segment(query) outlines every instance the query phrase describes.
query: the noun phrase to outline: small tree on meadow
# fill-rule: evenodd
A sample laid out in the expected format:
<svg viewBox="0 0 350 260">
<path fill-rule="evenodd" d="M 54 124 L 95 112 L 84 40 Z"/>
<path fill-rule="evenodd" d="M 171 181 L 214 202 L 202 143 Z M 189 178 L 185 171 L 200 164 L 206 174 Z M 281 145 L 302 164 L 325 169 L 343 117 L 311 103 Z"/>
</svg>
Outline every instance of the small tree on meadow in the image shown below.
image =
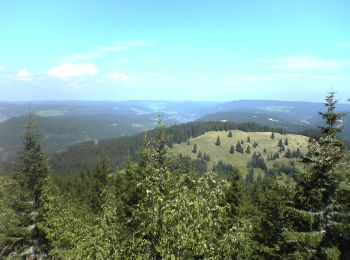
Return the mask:
<svg viewBox="0 0 350 260">
<path fill-rule="evenodd" d="M 231 145 L 229 152 L 229 153 L 234 154 L 235 150 L 233 145 Z"/>
<path fill-rule="evenodd" d="M 228 134 L 228 137 L 232 137 L 232 131 L 230 130 Z"/>
<path fill-rule="evenodd" d="M 251 150 L 249 144 L 246 149 L 246 153 L 249 154 L 251 153 Z"/>
<path fill-rule="evenodd" d="M 197 144 L 194 144 L 193 147 L 192 153 L 197 153 Z"/>
<path fill-rule="evenodd" d="M 220 137 L 218 136 L 216 141 L 215 144 L 215 145 L 220 146 L 221 144 Z"/>
</svg>

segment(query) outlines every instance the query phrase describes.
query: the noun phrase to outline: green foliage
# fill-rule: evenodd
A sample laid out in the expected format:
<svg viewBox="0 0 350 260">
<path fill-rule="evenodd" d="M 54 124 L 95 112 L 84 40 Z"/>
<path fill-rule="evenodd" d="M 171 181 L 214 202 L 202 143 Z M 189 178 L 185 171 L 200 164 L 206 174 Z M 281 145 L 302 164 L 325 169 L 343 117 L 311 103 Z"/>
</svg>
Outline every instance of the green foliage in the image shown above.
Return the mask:
<svg viewBox="0 0 350 260">
<path fill-rule="evenodd" d="M 5 244 L 6 249 L 4 253 L 13 252 L 14 255 L 26 256 L 32 253 L 38 253 L 44 256 L 47 249 L 46 240 L 45 236 L 40 228 L 40 224 L 43 220 L 43 214 L 42 210 L 45 200 L 42 195 L 42 192 L 45 187 L 48 176 L 48 165 L 45 155 L 42 150 L 39 142 L 39 138 L 36 132 L 30 115 L 29 115 L 26 131 L 23 137 L 23 145 L 15 172 L 12 176 L 12 180 L 7 183 L 11 186 L 11 192 L 5 193 L 5 209 L 6 219 L 4 231 L 7 238 Z M 5 188 L 9 190 L 9 186 Z"/>
<path fill-rule="evenodd" d="M 191 157 L 180 154 L 169 155 L 169 139 L 165 128 L 161 125 L 146 138 L 138 155 L 125 162 L 123 168 L 113 169 L 107 156 L 110 152 L 102 153 L 90 170 L 82 170 L 78 175 L 54 179 L 49 175 L 46 161 L 34 131 L 30 127 L 25 136 L 23 154 L 13 177 L 1 177 L 0 184 L 0 257 L 7 256 L 16 249 L 19 258 L 33 251 L 39 252 L 42 258 L 61 259 L 348 259 L 350 255 L 349 247 L 350 239 L 350 182 L 348 161 L 343 160 L 344 148 L 337 138 L 339 130 L 336 120 L 342 119 L 334 112 L 335 104 L 331 95 L 327 100 L 327 112 L 322 114 L 327 123 L 322 129 L 324 135 L 310 144 L 312 155 L 302 159 L 310 163 L 305 172 L 299 173 L 300 168 L 295 159 L 277 158 L 282 157 L 298 158 L 302 152 L 294 143 L 298 136 L 288 135 L 288 144 L 282 142 L 281 135 L 273 132 L 274 137 L 281 141 L 280 146 L 288 145 L 287 153 L 283 154 L 277 151 L 276 142 L 270 139 L 270 133 L 259 133 L 263 138 L 259 139 L 257 133 L 250 133 L 253 140 L 259 141 L 259 147 L 246 145 L 246 151 L 254 152 L 248 164 L 248 173 L 245 177 L 236 166 L 222 159 L 210 161 L 208 152 L 224 150 L 229 158 L 247 156 L 246 154 L 233 154 L 234 150 L 245 153 L 241 141 L 248 139 L 246 133 L 238 131 L 228 140 L 227 129 L 218 135 L 223 141 L 219 148 L 213 145 L 213 140 L 219 133 L 213 132 L 207 143 L 212 149 L 202 153 L 205 142 L 198 143 L 202 151 L 196 150 L 196 155 L 191 154 L 191 147 L 186 146 Z M 199 133 L 209 124 L 197 129 L 192 126 L 178 129 L 189 130 L 180 138 L 186 143 L 190 134 Z M 266 138 L 271 144 L 272 150 L 264 150 Z M 236 150 L 231 143 L 238 140 Z M 208 164 L 213 171 L 208 172 Z M 266 157 L 270 160 L 267 167 Z"/>
<path fill-rule="evenodd" d="M 335 105 L 334 94 L 332 91 L 326 98 L 326 104 L 327 111 L 321 114 L 326 124 L 321 129 L 323 136 L 317 140 L 311 140 L 310 148 L 314 157 L 304 157 L 304 161 L 310 164 L 309 172 L 305 172 L 297 178 L 295 203 L 291 210 L 291 220 L 294 224 L 293 228 L 294 232 L 301 232 L 299 237 L 293 233 L 296 238 L 301 237 L 300 242 L 297 238 L 294 243 L 287 242 L 292 252 L 304 255 L 310 254 L 314 257 L 326 258 L 330 255 L 336 255 L 334 247 L 335 241 L 330 240 L 330 234 L 335 230 L 338 225 L 335 219 L 339 214 L 335 209 L 334 199 L 339 188 L 340 179 L 338 174 L 335 173 L 335 168 L 343 159 L 345 149 L 343 143 L 337 138 L 337 134 L 341 129 L 337 126 L 338 120 L 342 119 L 342 114 L 335 113 Z M 310 243 L 313 241 L 310 236 L 316 237 L 316 243 Z"/>
</svg>

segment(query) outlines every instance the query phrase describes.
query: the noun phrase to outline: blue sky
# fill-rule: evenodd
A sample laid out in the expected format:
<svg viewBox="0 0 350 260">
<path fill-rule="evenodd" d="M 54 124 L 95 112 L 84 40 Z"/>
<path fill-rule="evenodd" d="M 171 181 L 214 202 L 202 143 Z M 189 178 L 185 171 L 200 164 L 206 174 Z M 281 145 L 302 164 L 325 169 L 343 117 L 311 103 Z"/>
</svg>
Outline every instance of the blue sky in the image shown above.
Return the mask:
<svg viewBox="0 0 350 260">
<path fill-rule="evenodd" d="M 341 102 L 350 97 L 350 1 L 326 0 L 290 1 L 206 1 L 202 0 L 152 1 L 92 1 L 68 0 L 52 1 L 0 0 L 0 100 L 128 100 L 132 99 L 169 100 L 209 100 L 224 101 L 242 99 L 269 99 L 322 101 L 326 93 L 331 90 L 337 91 Z"/>
</svg>

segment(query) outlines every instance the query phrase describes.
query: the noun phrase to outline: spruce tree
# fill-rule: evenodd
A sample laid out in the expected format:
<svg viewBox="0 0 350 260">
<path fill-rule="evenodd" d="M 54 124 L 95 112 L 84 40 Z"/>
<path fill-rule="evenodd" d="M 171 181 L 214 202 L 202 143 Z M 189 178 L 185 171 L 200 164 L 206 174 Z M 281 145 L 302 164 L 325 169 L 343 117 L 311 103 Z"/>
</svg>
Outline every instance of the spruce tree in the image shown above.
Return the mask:
<svg viewBox="0 0 350 260">
<path fill-rule="evenodd" d="M 252 153 L 251 152 L 250 146 L 248 145 L 245 152 L 248 154 Z"/>
<path fill-rule="evenodd" d="M 243 153 L 244 151 L 244 150 L 240 142 L 238 140 L 236 147 L 236 151 L 240 153 Z"/>
<path fill-rule="evenodd" d="M 234 154 L 235 150 L 233 145 L 231 145 L 229 152 L 229 153 Z"/>
<path fill-rule="evenodd" d="M 287 137 L 284 142 L 284 145 L 287 145 L 285 146 L 289 145 L 289 142 Z"/>
<path fill-rule="evenodd" d="M 220 138 L 218 135 L 216 142 L 215 141 L 215 145 L 220 146 L 221 143 Z"/>
<path fill-rule="evenodd" d="M 292 158 L 292 154 L 290 150 L 291 149 L 287 149 L 285 156 L 287 158 Z"/>
<path fill-rule="evenodd" d="M 325 121 L 325 125 L 320 128 L 323 135 L 319 140 L 312 140 L 310 147 L 312 151 L 313 157 L 304 157 L 303 161 L 311 166 L 308 173 L 306 172 L 297 178 L 296 193 L 294 207 L 291 211 L 291 215 L 294 223 L 294 232 L 287 233 L 286 237 L 288 250 L 292 251 L 292 255 L 307 258 L 315 257 L 325 259 L 339 258 L 339 251 L 335 246 L 330 237 L 334 226 L 338 223 L 334 220 L 338 214 L 334 209 L 334 204 L 335 196 L 339 186 L 339 177 L 334 171 L 335 167 L 342 161 L 345 149 L 343 143 L 337 138 L 337 134 L 342 130 L 338 125 L 338 120 L 341 120 L 343 115 L 335 112 L 335 106 L 337 102 L 334 98 L 334 92 L 331 92 L 326 98 L 325 104 L 327 111 L 320 114 Z"/>
<path fill-rule="evenodd" d="M 278 146 L 277 144 L 278 147 L 282 147 L 283 145 L 282 139 L 281 138 L 278 142 Z"/>
<path fill-rule="evenodd" d="M 232 137 L 232 131 L 230 130 L 228 134 L 228 137 Z"/>
<path fill-rule="evenodd" d="M 275 137 L 275 135 L 273 131 L 271 134 L 271 139 L 274 139 Z"/>
<path fill-rule="evenodd" d="M 39 136 L 33 123 L 31 113 L 28 117 L 28 122 L 25 133 L 23 137 L 23 144 L 18 163 L 16 167 L 15 172 L 12 176 L 12 191 L 9 200 L 9 205 L 15 214 L 14 216 L 15 220 L 12 227 L 10 225 L 6 231 L 10 243 L 7 247 L 12 251 L 16 248 L 22 250 L 14 253 L 23 257 L 32 254 L 39 254 L 42 256 L 46 254 L 47 247 L 46 246 L 47 242 L 44 233 L 38 225 L 43 221 L 43 214 L 42 209 L 45 202 L 42 196 L 42 192 L 46 184 L 48 178 L 49 172 L 46 156 L 42 150 L 39 140 Z"/>
<path fill-rule="evenodd" d="M 193 146 L 192 153 L 197 153 L 197 144 L 194 144 Z"/>
</svg>

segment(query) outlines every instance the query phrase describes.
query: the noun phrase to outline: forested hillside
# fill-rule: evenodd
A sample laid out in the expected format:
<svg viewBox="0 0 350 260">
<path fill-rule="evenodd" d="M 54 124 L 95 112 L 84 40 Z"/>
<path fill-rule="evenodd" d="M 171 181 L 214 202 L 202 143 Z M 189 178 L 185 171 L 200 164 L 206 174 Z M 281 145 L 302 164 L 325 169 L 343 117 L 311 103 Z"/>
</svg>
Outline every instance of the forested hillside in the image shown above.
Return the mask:
<svg viewBox="0 0 350 260">
<path fill-rule="evenodd" d="M 59 174 L 66 174 L 79 171 L 80 170 L 92 170 L 94 167 L 99 154 L 105 152 L 111 160 L 113 167 L 120 167 L 127 158 L 134 160 L 138 158 L 138 152 L 144 141 L 145 136 L 152 138 L 156 137 L 157 130 L 154 129 L 134 136 L 127 136 L 114 139 L 110 139 L 102 140 L 97 143 L 90 141 L 84 142 L 70 147 L 65 151 L 53 155 L 50 161 L 50 164 L 53 171 Z M 237 124 L 233 122 L 223 122 L 214 121 L 210 122 L 195 122 L 167 127 L 164 132 L 168 136 L 167 140 L 167 144 L 170 148 L 175 143 L 180 143 L 186 141 L 190 138 L 199 136 L 209 131 L 238 130 L 251 132 L 252 131 L 272 131 L 284 133 L 284 129 L 272 129 L 266 126 L 262 126 L 254 123 L 245 123 Z"/>
<path fill-rule="evenodd" d="M 37 131 L 30 115 L 23 140 L 21 151 L 16 167 L 10 176 L 0 176 L 0 258 L 10 259 L 34 257 L 41 259 L 346 259 L 350 258 L 350 173 L 349 154 L 337 136 L 341 129 L 338 124 L 343 116 L 335 111 L 334 96 L 332 92 L 326 99 L 327 111 L 321 114 L 325 123 L 321 129 L 322 136 L 317 139 L 289 134 L 254 124 L 239 124 L 219 122 L 200 122 L 170 127 L 162 126 L 135 137 L 124 137 L 110 142 L 80 146 L 61 158 L 63 164 L 63 158 L 71 158 L 70 164 L 63 165 L 60 171 L 82 169 L 78 175 L 53 175 L 48 164 L 48 159 L 43 151 Z M 231 156 L 254 153 L 250 165 L 252 169 L 259 168 L 266 172 L 258 178 L 243 177 L 239 168 L 221 161 L 213 164 L 213 170 L 197 171 L 194 162 L 198 160 L 217 160 L 222 148 Z M 303 166 L 297 168 L 290 181 L 280 183 L 280 171 L 270 171 L 262 164 L 262 159 L 277 154 L 287 160 L 296 159 Z M 115 158 L 108 158 L 115 144 L 120 152 L 118 161 L 130 154 L 136 157 L 115 169 Z M 169 147 L 190 147 L 198 159 L 169 153 Z M 98 159 L 89 171 L 84 171 L 84 164 L 72 164 L 81 155 L 87 161 L 92 160 L 98 152 Z M 198 157 L 199 152 L 208 140 L 213 149 Z M 228 140 L 237 141 L 237 145 L 228 151 Z M 135 150 L 128 150 L 129 144 Z M 233 164 L 240 164 L 233 160 Z"/>
</svg>

